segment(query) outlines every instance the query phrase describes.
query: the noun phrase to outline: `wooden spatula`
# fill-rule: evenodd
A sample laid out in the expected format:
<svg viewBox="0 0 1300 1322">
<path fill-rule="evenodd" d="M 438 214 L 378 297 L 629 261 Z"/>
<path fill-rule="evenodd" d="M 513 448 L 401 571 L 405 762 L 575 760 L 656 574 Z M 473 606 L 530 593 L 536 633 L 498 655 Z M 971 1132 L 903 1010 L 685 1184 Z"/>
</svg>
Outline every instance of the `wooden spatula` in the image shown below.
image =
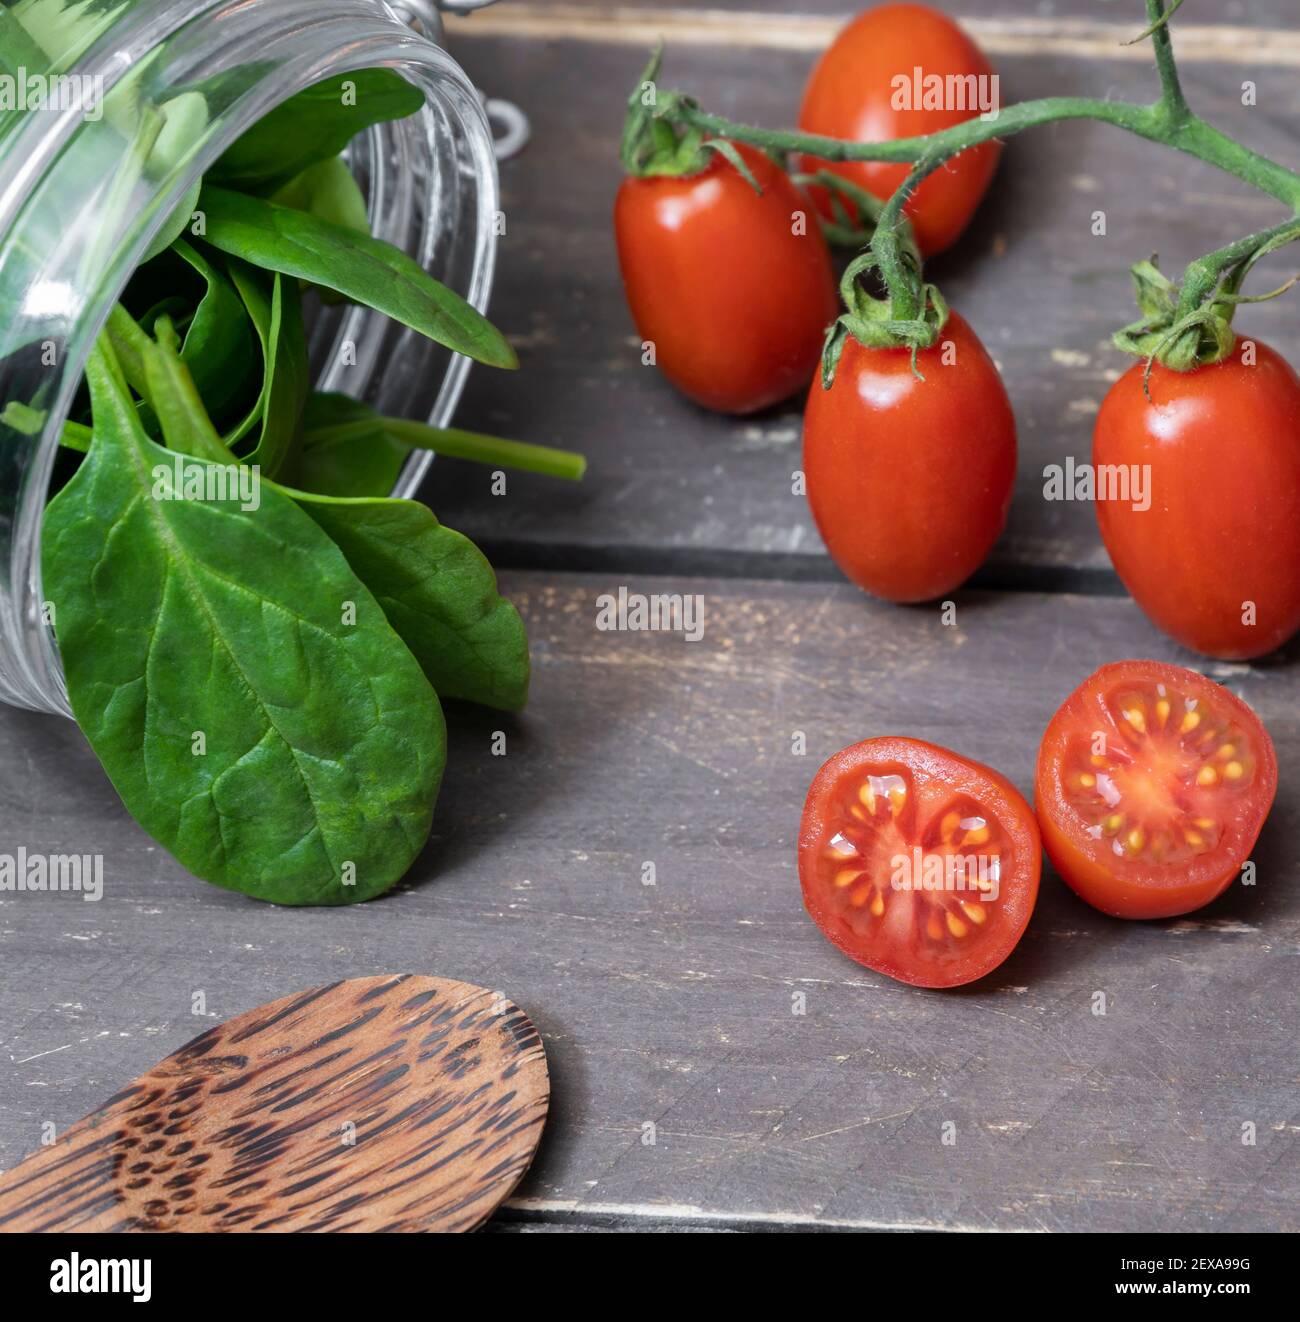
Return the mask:
<svg viewBox="0 0 1300 1322">
<path fill-rule="evenodd" d="M 0 1231 L 451 1231 L 477 1228 L 512 1191 L 532 1160 L 546 1116 L 550 1089 L 543 1047 L 535 1027 L 519 1008 L 484 988 L 438 978 L 404 975 L 357 978 L 320 987 L 247 1011 L 202 1034 L 132 1082 L 57 1140 L 0 1178 Z"/>
</svg>

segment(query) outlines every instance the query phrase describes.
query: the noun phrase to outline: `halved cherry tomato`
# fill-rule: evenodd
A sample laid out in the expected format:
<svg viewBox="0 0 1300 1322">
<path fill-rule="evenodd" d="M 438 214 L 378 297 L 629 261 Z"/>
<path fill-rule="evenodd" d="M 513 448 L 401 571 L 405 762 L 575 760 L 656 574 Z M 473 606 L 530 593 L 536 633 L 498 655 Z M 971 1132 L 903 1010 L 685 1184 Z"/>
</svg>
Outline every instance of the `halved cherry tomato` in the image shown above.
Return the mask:
<svg viewBox="0 0 1300 1322">
<path fill-rule="evenodd" d="M 969 94 L 978 78 L 991 79 L 992 67 L 977 45 L 949 17 L 919 4 L 884 4 L 864 12 L 843 29 L 815 67 L 805 94 L 798 125 L 805 131 L 845 139 L 879 142 L 934 133 L 973 118 L 980 113 L 980 102 Z M 1002 146 L 993 140 L 963 152 L 924 180 L 906 205 L 923 256 L 934 255 L 951 245 L 967 226 L 995 171 Z M 911 168 L 908 164 L 873 162 L 831 164 L 805 156 L 800 166 L 809 173 L 828 168 L 885 201 L 897 189 Z M 917 70 L 922 78 L 936 75 L 963 94 L 964 108 L 953 95 L 940 98 L 945 104 L 927 104 L 924 81 L 919 105 L 916 96 Z M 830 215 L 824 188 L 815 193 L 826 214 Z"/>
<path fill-rule="evenodd" d="M 805 413 L 803 460 L 807 493 L 814 519 L 831 555 L 848 578 L 872 594 L 897 602 L 929 601 L 961 585 L 983 562 L 1005 526 L 1015 476 L 1017 447 L 1012 409 L 997 369 L 971 328 L 954 312 L 934 346 L 917 355 L 922 381 L 913 374 L 909 350 L 867 348 L 849 336 L 831 389 L 824 390 L 819 377 L 812 385 Z"/>
<path fill-rule="evenodd" d="M 1263 725 L 1247 705 L 1223 687 L 1188 669 L 1152 661 L 1130 660 L 1101 667 L 1070 696 L 1051 720 L 1040 747 L 1036 777 L 1037 812 L 1047 853 L 1058 873 L 1082 898 L 1105 913 L 1124 918 L 1161 918 L 1192 912 L 1218 897 L 1237 875 L 1255 843 L 1274 798 L 1278 776 L 1273 745 Z"/>
<path fill-rule="evenodd" d="M 1224 361 L 1183 374 L 1155 364 L 1149 381 L 1150 399 L 1143 392 L 1144 363 L 1137 363 L 1111 387 L 1101 407 L 1094 431 L 1093 460 L 1096 472 L 1144 476 L 1150 508 L 1131 498 L 1098 500 L 1096 510 L 1102 537 L 1118 574 L 1139 605 L 1160 628 L 1188 648 L 1224 659 L 1250 659 L 1277 649 L 1300 629 L 1300 378 L 1285 360 L 1262 343 L 1254 342 L 1254 363 L 1243 362 L 1242 345 Z"/>
<path fill-rule="evenodd" d="M 841 310 L 829 254 L 811 205 L 781 169 L 763 152 L 738 143 L 737 148 L 762 190 L 761 195 L 720 155 L 694 176 L 625 177 L 615 201 L 615 229 L 621 269 L 630 308 L 641 339 L 654 344 L 657 365 L 683 393 L 705 407 L 728 413 L 749 413 L 765 408 L 806 387 L 818 362 L 826 329 Z"/>
<path fill-rule="evenodd" d="M 1038 892 L 1042 849 L 1033 811 L 1011 783 L 994 770 L 942 748 L 915 739 L 890 737 L 870 739 L 839 751 L 821 767 L 810 788 L 801 822 L 798 863 L 805 906 L 823 934 L 858 963 L 911 985 L 935 988 L 959 986 L 983 976 L 1005 961 L 1026 929 Z"/>
</svg>

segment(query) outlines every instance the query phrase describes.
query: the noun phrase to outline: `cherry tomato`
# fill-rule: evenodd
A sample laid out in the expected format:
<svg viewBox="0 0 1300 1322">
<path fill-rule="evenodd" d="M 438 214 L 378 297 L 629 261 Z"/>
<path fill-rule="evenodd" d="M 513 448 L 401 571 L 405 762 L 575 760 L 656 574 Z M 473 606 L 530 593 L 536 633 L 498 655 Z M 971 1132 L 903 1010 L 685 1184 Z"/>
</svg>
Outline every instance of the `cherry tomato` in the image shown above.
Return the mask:
<svg viewBox="0 0 1300 1322">
<path fill-rule="evenodd" d="M 1127 500 L 1099 499 L 1096 508 L 1102 537 L 1121 580 L 1148 616 L 1169 635 L 1191 649 L 1222 659 L 1248 659 L 1274 651 L 1300 628 L 1300 380 L 1286 361 L 1265 345 L 1254 342 L 1255 364 L 1244 364 L 1240 347 L 1225 361 L 1181 374 L 1155 364 L 1149 381 L 1150 401 L 1143 392 L 1144 363 L 1136 363 L 1108 392 L 1096 421 L 1092 458 L 1099 486 L 1110 465 L 1148 478 L 1149 509 L 1135 508 L 1131 483 Z"/>
<path fill-rule="evenodd" d="M 812 207 L 783 171 L 764 153 L 740 144 L 738 149 L 763 191 L 760 196 L 729 162 L 716 154 L 700 173 L 683 177 L 626 177 L 614 205 L 616 238 L 628 303 L 641 338 L 655 345 L 657 365 L 684 394 L 707 408 L 730 413 L 752 413 L 805 388 L 819 361 L 825 330 L 839 313 L 838 295 L 829 255 Z"/>
<path fill-rule="evenodd" d="M 811 511 L 828 550 L 847 577 L 872 594 L 898 602 L 928 601 L 960 586 L 985 559 L 1005 525 L 1015 474 L 1017 449 L 1014 416 L 1000 376 L 977 337 L 960 316 L 952 313 L 935 345 L 917 355 L 921 381 L 913 373 L 908 349 L 868 349 L 849 336 L 831 389 L 824 390 L 819 377 L 812 385 L 805 413 L 803 463 Z"/>
<path fill-rule="evenodd" d="M 926 101 L 924 80 L 916 97 L 917 76 L 962 77 L 960 88 L 991 87 L 992 68 L 979 47 L 948 17 L 920 4 L 884 4 L 864 12 L 843 29 L 815 67 L 805 93 L 798 126 L 805 131 L 843 139 L 878 142 L 933 133 L 967 121 L 980 113 L 980 102 L 963 91 L 964 105 L 953 94 L 940 98 L 947 108 Z M 990 183 L 1002 147 L 992 140 L 961 153 L 922 182 L 906 206 L 923 256 L 931 256 L 949 247 L 965 229 Z M 907 163 L 862 162 L 832 164 L 805 156 L 800 167 L 809 172 L 829 168 L 884 201 L 897 189 L 911 168 Z M 831 214 L 823 188 L 817 195 L 826 215 Z"/>
<path fill-rule="evenodd" d="M 1130 660 L 1101 667 L 1068 698 L 1049 723 L 1040 748 L 1036 776 L 1037 813 L 1048 855 L 1059 874 L 1078 895 L 1103 912 L 1124 918 L 1159 918 L 1188 913 L 1209 903 L 1229 886 L 1252 850 L 1274 798 L 1278 778 L 1274 750 L 1268 733 L 1250 708 L 1227 690 L 1191 670 L 1152 661 Z"/>
<path fill-rule="evenodd" d="M 826 937 L 860 964 L 908 984 L 933 988 L 958 986 L 982 977 L 1002 963 L 1020 940 L 1035 905 L 1041 868 L 1041 843 L 1033 812 L 1011 783 L 994 770 L 936 746 L 912 738 L 874 738 L 843 749 L 822 765 L 809 790 L 800 829 L 798 863 L 805 908 Z"/>
</svg>

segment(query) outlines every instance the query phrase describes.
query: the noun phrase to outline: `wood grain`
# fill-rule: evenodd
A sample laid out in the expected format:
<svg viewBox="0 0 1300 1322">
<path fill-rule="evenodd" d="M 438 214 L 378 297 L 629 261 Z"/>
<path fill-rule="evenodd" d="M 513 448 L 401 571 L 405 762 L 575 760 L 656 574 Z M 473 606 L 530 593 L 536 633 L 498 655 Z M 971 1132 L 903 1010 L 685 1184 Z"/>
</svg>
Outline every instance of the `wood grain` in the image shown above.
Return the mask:
<svg viewBox="0 0 1300 1322">
<path fill-rule="evenodd" d="M 400 890 L 374 904 L 333 911 L 274 910 L 190 879 L 130 821 L 72 725 L 0 709 L 0 846 L 103 853 L 105 898 L 0 894 L 0 1162 L 11 1163 L 194 1032 L 262 998 L 381 967 L 434 968 L 517 995 L 535 1013 L 554 1070 L 553 1118 L 529 1174 L 492 1226 L 563 1229 L 901 1228 L 1176 1232 L 1299 1229 L 1300 869 L 1292 844 L 1300 830 L 1300 646 L 1257 666 L 1207 666 L 1160 637 L 1124 596 L 1069 596 L 1067 586 L 1118 594 L 1087 506 L 1042 500 L 1043 465 L 1088 456 L 1094 408 L 1125 361 L 1106 346 L 1110 330 L 1132 317 L 1126 267 L 1158 247 L 1166 270 L 1277 217 L 1274 207 L 1205 167 L 1096 126 L 1064 125 L 1016 138 L 974 228 L 931 272 L 984 337 L 1004 369 L 1021 424 L 1022 466 L 1012 524 L 983 581 L 1033 591 L 960 593 L 954 627 L 928 609 L 882 607 L 840 584 L 789 482 L 800 449 L 798 404 L 739 422 L 695 411 L 639 363 L 609 232 L 623 101 L 643 62 L 643 32 L 611 21 L 608 0 L 569 0 L 567 38 L 532 5 L 510 3 L 454 27 L 453 51 L 488 92 L 518 100 L 534 119 L 534 143 L 502 171 L 508 224 L 493 309 L 521 352 L 520 374 L 474 373 L 458 424 L 586 450 L 594 466 L 581 487 L 516 476 L 498 498 L 480 469 L 441 460 L 425 493 L 448 523 L 472 533 L 502 561 L 541 569 L 502 577 L 527 617 L 535 655 L 534 699 L 520 718 L 452 710 L 449 769 L 430 846 Z M 1025 941 L 995 975 L 957 994 L 925 993 L 867 973 L 827 945 L 802 913 L 793 853 L 800 806 L 816 766 L 838 747 L 871 734 L 910 733 L 990 762 L 1028 792 L 1039 734 L 1063 697 L 1097 665 L 1131 655 L 1199 664 L 1254 705 L 1276 739 L 1280 797 L 1255 851 L 1260 881 L 1183 920 L 1124 924 L 1078 901 L 1048 870 Z M 668 76 L 728 115 L 789 124 L 815 51 L 805 38 L 860 7 L 855 0 L 711 0 L 703 9 L 641 2 L 670 22 Z M 1197 109 L 1264 152 L 1291 162 L 1300 93 L 1289 59 L 1300 14 L 1293 0 L 1224 0 L 1195 17 L 1260 33 L 1256 51 L 1186 62 L 1183 80 Z M 1010 98 L 1067 93 L 1150 98 L 1153 77 L 1134 52 L 1070 51 L 1063 19 L 1119 23 L 1129 8 L 1046 0 L 972 0 L 943 7 L 983 20 Z M 619 589 L 702 594 L 705 637 L 597 631 L 596 595 Z M 1239 324 L 1287 350 L 1300 334 L 1295 297 L 1242 312 Z M 685 39 L 695 16 L 714 24 L 707 43 Z M 1282 260 L 1259 276 L 1262 289 L 1290 273 Z M 1108 212 L 1107 237 L 1088 232 L 1097 208 Z M 1258 83 L 1258 106 L 1241 105 L 1244 79 Z"/>
<path fill-rule="evenodd" d="M 0 1160 L 9 1164 L 39 1142 L 42 1123 L 69 1124 L 120 1083 L 193 1035 L 196 994 L 213 1022 L 259 999 L 379 967 L 431 968 L 509 993 L 529 1009 L 545 1040 L 555 1090 L 545 1140 L 505 1214 L 550 1223 L 701 1227 L 830 1226 L 1164 1231 L 1300 1229 L 1300 1043 L 1294 1030 L 1300 999 L 1300 706 L 1292 663 L 1206 668 L 1254 706 L 1278 744 L 1280 795 L 1255 853 L 1259 879 L 1184 920 L 1128 924 L 1093 912 L 1046 870 L 1036 912 L 1016 953 L 988 979 L 955 994 L 924 993 L 866 972 L 828 945 L 802 912 L 793 850 L 804 793 L 820 761 L 843 745 L 872 734 L 913 734 L 988 762 L 1029 793 L 1038 739 L 1057 704 L 1097 665 L 1130 655 L 1197 663 L 1158 635 L 1127 600 L 963 592 L 952 628 L 932 610 L 887 608 L 836 585 L 547 574 L 503 575 L 504 588 L 523 608 L 535 648 L 535 694 L 521 718 L 453 710 L 448 771 L 430 846 L 400 891 L 372 904 L 331 911 L 274 909 L 193 881 L 128 819 L 71 724 L 0 711 L 0 814 L 8 841 L 105 853 L 105 898 L 94 904 L 70 895 L 2 896 Z M 597 631 L 596 597 L 619 588 L 704 595 L 705 636 Z M 956 1147 L 942 1145 L 943 1123 L 955 1124 Z"/>
<path fill-rule="evenodd" d="M 483 988 L 436 978 L 401 975 L 351 979 L 287 996 L 211 1028 L 147 1071 L 0 1181 L 0 1231 L 457 1231 L 479 1226 L 515 1186 L 531 1161 L 545 1119 L 549 1092 L 544 1051 L 533 1025 L 518 1007 Z"/>
<path fill-rule="evenodd" d="M 618 4 L 603 0 L 578 0 L 567 3 L 512 3 L 448 23 L 453 39 L 494 36 L 522 39 L 571 39 L 606 44 L 648 45 L 657 41 L 727 48 L 754 47 L 821 52 L 848 19 L 870 6 L 860 3 L 821 4 L 816 12 L 798 11 L 780 0 L 739 1 L 698 6 L 675 3 Z M 1015 13 L 1016 6 L 996 0 L 974 3 L 932 5 L 958 19 L 990 56 L 1035 54 L 1150 62 L 1149 47 L 1132 41 L 1146 26 L 1142 4 L 1114 5 L 1106 18 L 1076 16 L 1060 12 Z M 1205 63 L 1300 67 L 1300 36 L 1295 9 L 1278 0 L 1276 5 L 1259 4 L 1246 13 L 1241 6 L 1217 6 L 1210 23 L 1178 18 L 1175 29 L 1180 64 Z"/>
</svg>

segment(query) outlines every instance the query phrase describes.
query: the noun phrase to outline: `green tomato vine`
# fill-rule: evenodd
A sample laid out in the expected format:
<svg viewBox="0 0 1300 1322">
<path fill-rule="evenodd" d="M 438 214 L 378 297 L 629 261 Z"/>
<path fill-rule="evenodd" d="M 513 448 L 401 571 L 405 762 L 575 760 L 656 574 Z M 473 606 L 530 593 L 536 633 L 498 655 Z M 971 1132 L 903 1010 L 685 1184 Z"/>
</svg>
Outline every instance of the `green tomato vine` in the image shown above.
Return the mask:
<svg viewBox="0 0 1300 1322">
<path fill-rule="evenodd" d="M 1151 40 L 1162 93 L 1152 105 L 1077 97 L 1053 97 L 1006 106 L 994 120 L 973 119 L 932 135 L 867 143 L 742 124 L 707 111 L 687 93 L 652 88 L 660 66 L 657 52 L 630 102 L 622 152 L 625 169 L 634 174 L 690 174 L 704 167 L 710 147 L 732 159 L 718 143 L 743 142 L 778 156 L 795 152 L 833 162 L 905 162 L 914 167 L 885 204 L 831 175 L 796 176 L 796 182 L 828 184 L 844 196 L 833 199 L 835 218 L 826 227 L 829 239 L 839 242 L 871 232 L 866 249 L 849 267 L 841 287 L 847 310 L 829 333 L 822 379 L 829 385 L 847 333 L 872 346 L 892 345 L 917 351 L 935 344 L 948 312 L 935 286 L 925 283 L 922 263 L 902 209 L 923 179 L 964 150 L 1044 124 L 1080 118 L 1099 121 L 1192 156 L 1241 179 L 1287 206 L 1291 217 L 1194 260 L 1176 284 L 1159 271 L 1153 258 L 1131 268 L 1141 317 L 1114 334 L 1116 347 L 1135 355 L 1180 372 L 1222 360 L 1233 348 L 1232 318 L 1238 304 L 1276 297 L 1296 282 L 1252 298 L 1240 293 L 1245 276 L 1264 255 L 1300 238 L 1300 175 L 1239 143 L 1194 113 L 1184 97 L 1173 51 L 1169 22 L 1184 0 L 1145 0 L 1148 27 L 1134 41 Z M 860 279 L 873 272 L 884 287 L 884 298 L 870 296 Z M 856 224 L 844 202 L 857 209 Z"/>
</svg>

